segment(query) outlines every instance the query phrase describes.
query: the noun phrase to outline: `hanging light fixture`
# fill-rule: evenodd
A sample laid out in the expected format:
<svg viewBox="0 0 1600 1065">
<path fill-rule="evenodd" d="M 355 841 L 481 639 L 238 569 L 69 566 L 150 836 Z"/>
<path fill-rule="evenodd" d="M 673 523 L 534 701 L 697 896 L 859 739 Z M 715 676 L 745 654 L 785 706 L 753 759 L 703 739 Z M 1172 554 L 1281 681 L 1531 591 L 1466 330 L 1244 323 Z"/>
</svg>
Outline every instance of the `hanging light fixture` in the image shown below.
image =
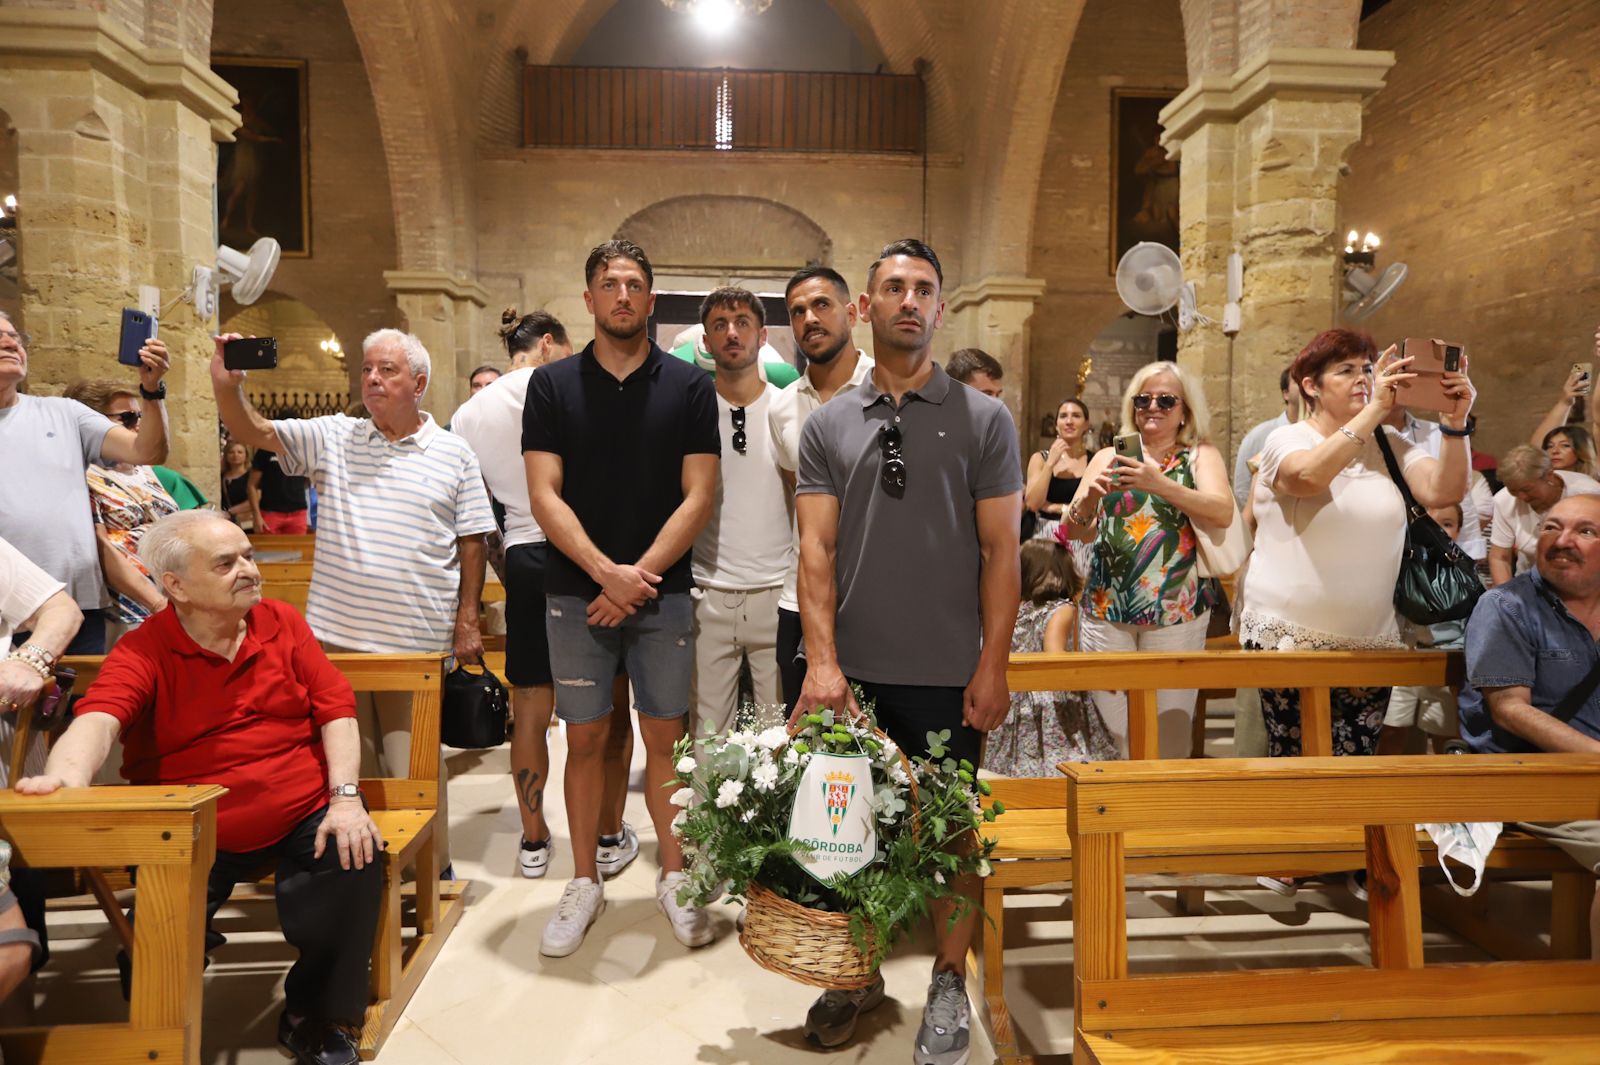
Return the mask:
<svg viewBox="0 0 1600 1065">
<path fill-rule="evenodd" d="M 754 16 L 762 14 L 772 6 L 773 0 L 660 0 L 671 11 L 693 15 L 706 29 L 717 29 L 725 26 L 728 21 L 737 16 Z"/>
</svg>

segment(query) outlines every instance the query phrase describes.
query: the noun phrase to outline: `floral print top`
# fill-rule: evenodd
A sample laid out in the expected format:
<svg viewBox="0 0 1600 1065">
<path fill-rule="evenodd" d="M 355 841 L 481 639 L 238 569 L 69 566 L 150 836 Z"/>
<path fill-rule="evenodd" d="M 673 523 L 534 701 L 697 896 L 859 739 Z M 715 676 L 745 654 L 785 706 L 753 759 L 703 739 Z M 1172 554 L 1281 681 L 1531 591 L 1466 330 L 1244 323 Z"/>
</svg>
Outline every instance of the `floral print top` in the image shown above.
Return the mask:
<svg viewBox="0 0 1600 1065">
<path fill-rule="evenodd" d="M 1090 616 L 1115 623 L 1145 626 L 1164 626 L 1194 621 L 1216 604 L 1215 583 L 1198 576 L 1196 534 L 1190 521 L 1175 505 L 1158 496 L 1130 489 L 1107 495 L 1102 502 L 1100 521 L 1082 606 Z M 1163 463 L 1162 474 L 1187 487 L 1194 487 L 1190 448 L 1179 448 Z"/>
<path fill-rule="evenodd" d="M 177 511 L 179 506 L 163 487 L 151 467 L 109 467 L 93 465 L 85 471 L 95 523 L 103 526 L 114 548 L 149 578 L 150 574 L 137 555 L 137 549 L 144 533 L 155 521 Z M 114 619 L 128 625 L 140 623 L 150 615 L 138 602 L 112 589 L 111 594 Z"/>
</svg>

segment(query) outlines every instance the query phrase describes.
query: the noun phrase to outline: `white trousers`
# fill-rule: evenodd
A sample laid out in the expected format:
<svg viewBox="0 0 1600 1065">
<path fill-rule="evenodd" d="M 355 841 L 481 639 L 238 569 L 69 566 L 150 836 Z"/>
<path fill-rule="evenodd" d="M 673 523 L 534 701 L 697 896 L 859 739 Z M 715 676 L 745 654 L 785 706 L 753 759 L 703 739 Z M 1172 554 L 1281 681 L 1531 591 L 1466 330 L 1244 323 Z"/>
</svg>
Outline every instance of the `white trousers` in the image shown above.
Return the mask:
<svg viewBox="0 0 1600 1065">
<path fill-rule="evenodd" d="M 1205 644 L 1209 615 L 1208 611 L 1190 622 L 1166 626 L 1138 626 L 1110 622 L 1084 614 L 1080 623 L 1081 649 L 1085 652 L 1173 652 L 1201 650 Z M 1157 695 L 1159 753 L 1161 758 L 1187 758 L 1191 753 L 1192 727 L 1197 689 L 1161 690 Z M 1115 739 L 1120 758 L 1128 758 L 1128 720 L 1127 699 L 1125 693 L 1096 691 L 1091 694 L 1105 724 Z"/>
<path fill-rule="evenodd" d="M 776 650 L 780 587 L 742 591 L 725 591 L 708 588 L 695 591 L 695 657 L 693 737 L 706 736 L 707 726 L 718 735 L 730 731 L 737 707 L 740 670 L 748 659 L 755 705 L 768 705 L 780 703 L 779 678 Z"/>
</svg>

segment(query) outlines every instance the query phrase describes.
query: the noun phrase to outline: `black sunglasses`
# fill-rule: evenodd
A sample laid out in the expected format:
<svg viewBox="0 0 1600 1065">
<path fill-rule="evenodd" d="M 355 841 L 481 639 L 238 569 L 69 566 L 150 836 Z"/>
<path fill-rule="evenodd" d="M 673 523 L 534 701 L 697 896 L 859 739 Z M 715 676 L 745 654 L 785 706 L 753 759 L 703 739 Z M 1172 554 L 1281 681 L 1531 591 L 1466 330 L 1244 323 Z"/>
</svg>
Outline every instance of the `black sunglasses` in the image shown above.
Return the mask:
<svg viewBox="0 0 1600 1065">
<path fill-rule="evenodd" d="M 141 413 L 137 411 L 124 411 L 112 416 L 116 420 L 120 422 L 124 427 L 130 430 L 135 430 L 141 418 Z"/>
<path fill-rule="evenodd" d="M 1133 397 L 1132 403 L 1135 409 L 1148 411 L 1153 401 L 1161 411 L 1172 411 L 1179 402 L 1179 397 L 1172 394 L 1153 395 L 1146 393 L 1142 393 Z"/>
<path fill-rule="evenodd" d="M 879 445 L 884 460 L 881 469 L 881 479 L 884 487 L 894 494 L 902 493 L 906 486 L 907 469 L 902 454 L 902 436 L 899 425 L 890 423 L 880 428 L 879 437 Z"/>
<path fill-rule="evenodd" d="M 746 418 L 746 408 L 740 407 L 731 409 L 731 419 L 733 428 L 732 445 L 735 451 L 740 454 L 745 454 L 747 449 Z"/>
</svg>

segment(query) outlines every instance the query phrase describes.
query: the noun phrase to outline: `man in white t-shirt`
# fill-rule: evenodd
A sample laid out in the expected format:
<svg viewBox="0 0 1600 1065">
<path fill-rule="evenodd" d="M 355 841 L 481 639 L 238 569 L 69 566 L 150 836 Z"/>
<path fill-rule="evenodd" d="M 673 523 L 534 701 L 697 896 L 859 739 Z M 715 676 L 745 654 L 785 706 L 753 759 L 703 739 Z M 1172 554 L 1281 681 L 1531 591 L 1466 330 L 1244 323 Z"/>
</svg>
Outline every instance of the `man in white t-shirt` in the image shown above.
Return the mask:
<svg viewBox="0 0 1600 1065">
<path fill-rule="evenodd" d="M 728 443 L 719 467 L 717 491 L 712 517 L 695 541 L 691 560 L 695 582 L 695 737 L 728 732 L 737 708 L 740 672 L 748 663 L 755 704 L 776 705 L 780 697 L 777 645 L 778 607 L 783 584 L 793 560 L 792 503 L 780 473 L 769 424 L 770 408 L 779 391 L 759 372 L 759 356 L 767 337 L 760 298 L 743 288 L 727 287 L 710 292 L 699 309 L 707 346 L 714 359 L 719 431 Z"/>
<path fill-rule="evenodd" d="M 827 266 L 812 266 L 801 269 L 787 282 L 785 300 L 796 345 L 809 361 L 804 373 L 772 399 L 769 416 L 773 444 L 787 489 L 792 494 L 798 467 L 801 431 L 808 416 L 833 396 L 858 389 L 871 373 L 875 361 L 854 345 L 851 334 L 857 320 L 857 309 L 843 276 Z M 798 530 L 792 532 L 793 554 L 779 599 L 777 650 L 784 700 L 792 714 L 805 674 L 797 590 L 798 568 Z"/>
<path fill-rule="evenodd" d="M 1519 445 L 1506 454 L 1499 464 L 1499 475 L 1505 487 L 1495 494 L 1490 537 L 1489 558 L 1492 586 L 1498 586 L 1509 581 L 1517 574 L 1533 568 L 1540 529 L 1544 516 L 1554 504 L 1564 497 L 1576 495 L 1600 495 L 1600 481 L 1582 474 L 1553 469 L 1548 455 L 1530 445 Z"/>
<path fill-rule="evenodd" d="M 518 854 L 520 874 L 529 879 L 545 876 L 552 854 L 552 840 L 542 802 L 551 777 L 547 733 L 555 701 L 545 618 L 544 578 L 548 549 L 548 539 L 531 512 L 521 441 L 528 384 L 537 367 L 572 356 L 573 349 L 563 324 L 547 312 L 537 311 L 515 318 L 501 333 L 511 358 L 509 371 L 473 393 L 451 418 L 452 431 L 466 440 L 478 457 L 484 482 L 504 511 L 506 618 L 506 679 L 511 683 L 514 727 L 510 742 L 510 764 L 523 832 Z M 622 818 L 632 746 L 631 718 L 614 713 L 612 740 L 606 748 L 605 793 L 597 865 L 602 876 L 613 877 L 638 855 L 638 837 Z M 619 674 L 613 696 L 624 705 L 627 698 L 627 676 Z"/>
<path fill-rule="evenodd" d="M 1276 416 L 1253 426 L 1242 439 L 1237 453 L 1232 487 L 1237 504 L 1243 510 L 1248 500 L 1253 473 L 1248 461 L 1260 454 L 1273 430 L 1298 421 L 1299 411 L 1298 391 L 1291 382 L 1288 367 L 1280 373 L 1279 384 L 1285 410 Z"/>
</svg>

